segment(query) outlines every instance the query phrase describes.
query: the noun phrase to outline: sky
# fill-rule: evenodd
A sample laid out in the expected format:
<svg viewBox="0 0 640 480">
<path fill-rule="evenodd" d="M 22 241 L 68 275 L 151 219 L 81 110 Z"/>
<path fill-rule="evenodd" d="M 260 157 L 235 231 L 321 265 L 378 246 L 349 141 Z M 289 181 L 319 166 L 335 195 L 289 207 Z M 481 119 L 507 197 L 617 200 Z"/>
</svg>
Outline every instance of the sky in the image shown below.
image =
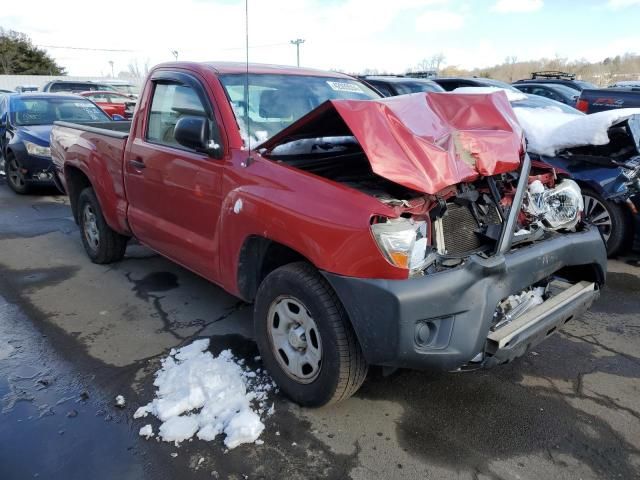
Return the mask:
<svg viewBox="0 0 640 480">
<path fill-rule="evenodd" d="M 483 67 L 501 63 L 508 57 L 525 60 L 556 56 L 595 61 L 627 52 L 640 53 L 640 0 L 271 0 L 248 0 L 249 36 L 249 60 L 253 62 L 295 65 L 296 49 L 289 41 L 299 38 L 306 40 L 300 47 L 301 66 L 356 72 L 368 69 L 400 73 L 417 66 L 422 59 L 441 53 L 446 57 L 445 64 L 466 68 Z M 175 50 L 179 60 L 245 60 L 245 0 L 108 0 L 100 3 L 75 0 L 21 0 L 3 2 L 0 12 L 0 27 L 27 33 L 35 44 L 44 48 L 72 75 L 106 76 L 111 74 L 111 61 L 116 75 L 131 64 L 150 65 L 173 60 Z M 81 49 L 107 49 L 111 51 Z"/>
</svg>

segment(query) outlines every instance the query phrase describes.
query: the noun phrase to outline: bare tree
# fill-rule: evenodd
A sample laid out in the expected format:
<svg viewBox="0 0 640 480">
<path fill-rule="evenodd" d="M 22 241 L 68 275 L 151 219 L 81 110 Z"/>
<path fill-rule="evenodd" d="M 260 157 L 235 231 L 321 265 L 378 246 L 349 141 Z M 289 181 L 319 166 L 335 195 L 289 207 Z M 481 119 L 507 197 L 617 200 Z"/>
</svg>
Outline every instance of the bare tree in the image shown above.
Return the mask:
<svg viewBox="0 0 640 480">
<path fill-rule="evenodd" d="M 129 63 L 128 67 L 128 71 L 131 78 L 142 81 L 148 75 L 149 71 L 149 59 L 145 60 L 144 64 L 141 68 L 137 58 Z"/>
<path fill-rule="evenodd" d="M 438 53 L 426 58 L 425 58 L 418 62 L 415 68 L 415 71 L 439 71 L 446 62 L 446 56 L 442 53 Z M 414 69 L 409 69 L 408 72 L 410 72 Z"/>
</svg>

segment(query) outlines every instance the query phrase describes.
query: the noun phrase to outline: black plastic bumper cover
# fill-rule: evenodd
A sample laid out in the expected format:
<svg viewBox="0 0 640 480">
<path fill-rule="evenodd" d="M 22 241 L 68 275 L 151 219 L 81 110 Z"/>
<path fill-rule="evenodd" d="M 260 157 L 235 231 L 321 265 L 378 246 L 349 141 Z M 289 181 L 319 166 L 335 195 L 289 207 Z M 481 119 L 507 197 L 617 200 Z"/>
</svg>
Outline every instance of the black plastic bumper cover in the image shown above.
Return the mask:
<svg viewBox="0 0 640 480">
<path fill-rule="evenodd" d="M 352 278 L 323 272 L 345 306 L 366 358 L 370 364 L 398 367 L 453 370 L 467 363 L 484 349 L 497 304 L 510 295 L 515 294 L 567 267 L 585 267 L 574 269 L 588 277 L 574 280 L 588 280 L 603 284 L 606 270 L 606 251 L 600 235 L 594 227 L 580 232 L 560 235 L 489 259 L 473 255 L 461 266 L 451 270 L 406 280 L 387 280 Z M 565 318 L 582 313 L 597 295 L 597 290 L 590 302 L 576 301 L 564 309 Z M 502 360 L 509 360 L 510 352 L 501 352 Z"/>
</svg>

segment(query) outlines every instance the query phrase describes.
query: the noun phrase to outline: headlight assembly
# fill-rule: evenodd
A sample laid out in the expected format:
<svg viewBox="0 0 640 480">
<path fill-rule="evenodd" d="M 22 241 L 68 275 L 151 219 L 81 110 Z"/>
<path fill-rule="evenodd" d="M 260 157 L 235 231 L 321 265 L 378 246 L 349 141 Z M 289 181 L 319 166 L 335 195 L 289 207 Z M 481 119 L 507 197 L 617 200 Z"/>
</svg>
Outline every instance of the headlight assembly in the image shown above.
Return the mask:
<svg viewBox="0 0 640 480">
<path fill-rule="evenodd" d="M 24 141 L 24 144 L 28 153 L 31 155 L 43 157 L 51 157 L 50 147 L 44 147 L 28 141 Z"/>
<path fill-rule="evenodd" d="M 541 226 L 547 230 L 551 230 L 570 229 L 574 228 L 580 219 L 580 215 L 584 208 L 584 204 L 580 188 L 573 180 L 565 179 L 552 189 L 548 189 L 538 180 L 534 181 L 529 187 L 527 194 L 527 200 L 523 207 L 525 211 L 536 218 Z"/>
<path fill-rule="evenodd" d="M 383 223 L 376 223 L 371 226 L 373 235 L 381 251 L 389 263 L 397 267 L 408 269 L 411 275 L 418 272 L 425 266 L 427 259 L 427 248 L 428 238 L 426 221 L 416 221 L 404 218 L 390 219 Z"/>
</svg>

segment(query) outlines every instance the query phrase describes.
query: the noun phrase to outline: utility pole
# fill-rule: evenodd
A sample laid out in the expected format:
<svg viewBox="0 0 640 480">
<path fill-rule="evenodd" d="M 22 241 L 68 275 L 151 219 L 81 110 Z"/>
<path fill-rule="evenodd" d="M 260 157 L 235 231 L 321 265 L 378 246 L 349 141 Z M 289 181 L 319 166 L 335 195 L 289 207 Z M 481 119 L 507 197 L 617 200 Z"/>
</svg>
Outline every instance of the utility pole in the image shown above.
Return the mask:
<svg viewBox="0 0 640 480">
<path fill-rule="evenodd" d="M 109 62 L 111 69 L 111 77 L 114 78 L 114 62 L 113 60 L 109 60 L 108 64 Z"/>
<path fill-rule="evenodd" d="M 300 64 L 300 44 L 304 43 L 306 41 L 303 39 L 299 38 L 295 40 L 291 40 L 290 43 L 296 46 L 296 51 L 297 65 L 299 68 Z"/>
<path fill-rule="evenodd" d="M 178 59 L 178 53 L 180 53 L 176 50 L 171 50 L 172 55 L 174 56 L 176 62 Z"/>
</svg>

